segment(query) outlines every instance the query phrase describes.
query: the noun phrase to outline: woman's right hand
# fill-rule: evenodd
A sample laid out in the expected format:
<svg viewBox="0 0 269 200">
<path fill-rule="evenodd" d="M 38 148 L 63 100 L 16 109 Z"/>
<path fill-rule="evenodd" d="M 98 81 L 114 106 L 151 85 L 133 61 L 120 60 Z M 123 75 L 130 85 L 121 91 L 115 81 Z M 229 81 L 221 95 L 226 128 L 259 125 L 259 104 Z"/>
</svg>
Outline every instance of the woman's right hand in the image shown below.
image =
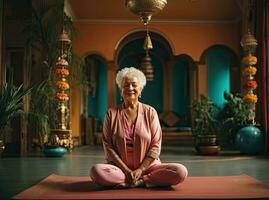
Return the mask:
<svg viewBox="0 0 269 200">
<path fill-rule="evenodd" d="M 124 171 L 124 172 L 126 176 L 126 182 L 130 185 L 131 185 L 133 181 L 132 174 L 132 170 L 128 169 L 127 169 L 125 170 Z"/>
<path fill-rule="evenodd" d="M 143 170 L 139 168 L 131 172 L 132 181 L 131 184 L 134 185 L 141 177 L 143 171 L 141 171 Z"/>
</svg>

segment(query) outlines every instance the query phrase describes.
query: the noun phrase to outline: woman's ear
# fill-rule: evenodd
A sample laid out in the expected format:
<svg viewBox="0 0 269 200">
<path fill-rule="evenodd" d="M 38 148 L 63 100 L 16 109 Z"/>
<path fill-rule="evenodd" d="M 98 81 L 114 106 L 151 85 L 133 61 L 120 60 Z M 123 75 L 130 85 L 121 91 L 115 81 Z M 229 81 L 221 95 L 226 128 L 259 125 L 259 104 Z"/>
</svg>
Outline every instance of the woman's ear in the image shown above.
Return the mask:
<svg viewBox="0 0 269 200">
<path fill-rule="evenodd" d="M 120 92 L 121 97 L 123 97 L 123 89 L 121 87 Z"/>
<path fill-rule="evenodd" d="M 139 98 L 141 98 L 142 92 L 142 90 L 140 86 L 139 95 L 138 94 Z"/>
</svg>

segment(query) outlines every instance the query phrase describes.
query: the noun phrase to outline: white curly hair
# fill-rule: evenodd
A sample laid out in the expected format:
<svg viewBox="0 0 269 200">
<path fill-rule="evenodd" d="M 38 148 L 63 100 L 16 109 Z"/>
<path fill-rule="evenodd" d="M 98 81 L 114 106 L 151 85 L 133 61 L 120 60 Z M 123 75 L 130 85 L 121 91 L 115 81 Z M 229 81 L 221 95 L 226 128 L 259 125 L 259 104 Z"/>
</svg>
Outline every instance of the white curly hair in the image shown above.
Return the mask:
<svg viewBox="0 0 269 200">
<path fill-rule="evenodd" d="M 126 67 L 118 71 L 118 72 L 116 76 L 116 82 L 119 88 L 120 89 L 121 89 L 123 85 L 122 85 L 125 78 L 136 77 L 138 80 L 138 84 L 142 91 L 146 83 L 146 78 L 143 72 L 136 68 L 132 67 Z"/>
</svg>

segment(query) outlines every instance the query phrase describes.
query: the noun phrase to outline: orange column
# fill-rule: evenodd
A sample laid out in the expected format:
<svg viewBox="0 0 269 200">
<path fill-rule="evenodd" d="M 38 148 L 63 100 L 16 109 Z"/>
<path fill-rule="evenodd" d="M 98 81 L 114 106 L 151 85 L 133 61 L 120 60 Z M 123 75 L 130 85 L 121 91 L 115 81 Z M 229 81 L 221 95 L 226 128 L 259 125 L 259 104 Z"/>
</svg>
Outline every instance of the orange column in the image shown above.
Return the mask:
<svg viewBox="0 0 269 200">
<path fill-rule="evenodd" d="M 116 77 L 116 66 L 114 61 L 110 61 L 108 62 L 107 73 L 107 87 L 108 103 L 108 108 L 113 107 L 116 105 L 116 85 L 115 81 Z"/>
<path fill-rule="evenodd" d="M 198 97 L 201 94 L 203 94 L 207 96 L 208 94 L 208 83 L 207 64 L 204 64 L 198 63 L 198 72 L 197 76 L 198 75 L 197 79 Z"/>
<path fill-rule="evenodd" d="M 171 111 L 172 109 L 172 85 L 171 80 L 172 74 L 172 68 L 174 64 L 175 64 L 173 60 L 164 65 L 163 74 L 163 89 L 164 87 L 163 94 L 163 111 Z"/>
</svg>

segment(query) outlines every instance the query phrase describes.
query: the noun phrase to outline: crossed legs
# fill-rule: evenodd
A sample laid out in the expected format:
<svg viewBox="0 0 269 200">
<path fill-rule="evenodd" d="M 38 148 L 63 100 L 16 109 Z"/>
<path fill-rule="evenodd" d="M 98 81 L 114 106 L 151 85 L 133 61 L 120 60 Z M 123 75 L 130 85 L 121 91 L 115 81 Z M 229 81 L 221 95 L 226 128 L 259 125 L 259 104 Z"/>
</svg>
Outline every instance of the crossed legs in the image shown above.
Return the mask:
<svg viewBox="0 0 269 200">
<path fill-rule="evenodd" d="M 188 172 L 185 166 L 181 164 L 175 163 L 165 163 L 161 164 L 157 164 L 150 167 L 145 171 L 141 177 L 147 187 L 164 186 L 175 185 L 184 181 L 187 176 Z M 108 164 L 96 164 L 91 168 L 90 175 L 92 179 L 96 184 L 104 186 L 113 186 L 122 185 L 126 184 L 126 177 L 124 173 L 123 173 L 121 169 L 114 165 Z"/>
</svg>

